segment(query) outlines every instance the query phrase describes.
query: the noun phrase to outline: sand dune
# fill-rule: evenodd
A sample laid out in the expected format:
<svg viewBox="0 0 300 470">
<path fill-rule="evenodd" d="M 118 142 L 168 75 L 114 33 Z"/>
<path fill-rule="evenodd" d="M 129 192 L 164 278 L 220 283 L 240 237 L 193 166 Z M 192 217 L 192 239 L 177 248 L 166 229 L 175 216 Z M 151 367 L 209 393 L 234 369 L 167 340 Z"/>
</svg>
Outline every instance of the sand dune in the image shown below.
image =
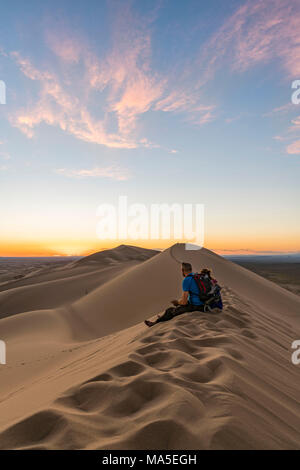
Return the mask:
<svg viewBox="0 0 300 470">
<path fill-rule="evenodd" d="M 175 246 L 144 261 L 142 249 L 137 249 L 139 264 L 131 266 L 133 251 L 123 248 L 102 262 L 114 264 L 103 268 L 99 285 L 86 295 L 71 296 L 71 283 L 77 293 L 83 276 L 69 278 L 67 298 L 73 303 L 63 303 L 54 309 L 37 309 L 16 315 L 0 319 L 0 337 L 7 342 L 8 364 L 0 368 L 0 449 L 11 449 L 106 449 L 244 449 L 261 448 L 288 449 L 299 448 L 300 437 L 299 368 L 291 363 L 291 342 L 300 337 L 300 298 L 253 273 L 226 260 L 207 250 L 185 251 L 183 244 Z M 204 266 L 210 266 L 222 285 L 225 307 L 223 313 L 213 314 L 190 313 L 148 329 L 141 323 L 145 318 L 163 310 L 171 299 L 179 295 L 181 278 L 178 267 L 181 260 L 191 261 L 197 270 Z M 26 286 L 34 299 L 42 284 Z M 91 260 L 82 259 L 79 266 L 90 264 Z M 116 258 L 120 272 L 114 272 Z M 119 258 L 122 249 L 126 256 Z"/>
<path fill-rule="evenodd" d="M 159 253 L 158 251 L 149 249 L 126 245 L 120 245 L 114 249 L 106 250 L 92 254 L 74 262 L 71 266 L 85 265 L 101 263 L 102 267 L 105 264 L 110 265 L 122 262 L 129 261 L 144 261 Z"/>
<path fill-rule="evenodd" d="M 30 282 L 29 285 L 13 288 L 0 293 L 0 318 L 4 318 L 15 314 L 34 310 L 55 308 L 72 302 L 87 295 L 96 288 L 105 283 L 108 278 L 113 278 L 128 268 L 137 264 L 136 262 L 126 262 L 112 267 L 105 267 L 94 269 L 78 273 L 75 267 L 63 277 L 42 282 L 34 283 Z M 55 278 L 55 273 L 52 273 L 51 277 Z"/>
<path fill-rule="evenodd" d="M 78 299 L 85 296 L 108 280 L 113 278 L 130 267 L 137 265 L 140 262 L 150 258 L 158 253 L 156 251 L 121 245 L 115 249 L 102 251 L 73 262 L 66 266 L 55 266 L 39 271 L 27 276 L 18 282 L 9 283 L 6 290 L 0 293 L 0 318 L 7 317 L 17 313 L 43 309 L 52 309 L 73 302 Z"/>
</svg>

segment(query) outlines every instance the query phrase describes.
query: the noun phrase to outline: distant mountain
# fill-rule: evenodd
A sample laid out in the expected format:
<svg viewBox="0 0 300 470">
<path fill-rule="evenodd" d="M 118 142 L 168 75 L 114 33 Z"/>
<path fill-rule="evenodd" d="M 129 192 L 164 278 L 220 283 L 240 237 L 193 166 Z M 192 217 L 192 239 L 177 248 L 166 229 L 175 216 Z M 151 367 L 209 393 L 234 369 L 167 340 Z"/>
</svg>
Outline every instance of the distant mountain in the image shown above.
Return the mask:
<svg viewBox="0 0 300 470">
<path fill-rule="evenodd" d="M 294 263 L 296 262 L 300 262 L 300 253 L 278 253 L 280 254 L 260 255 L 255 254 L 243 255 L 224 255 L 224 259 L 225 258 L 237 263 L 245 261 L 253 262 L 274 263 L 286 263 L 290 262 Z"/>
<path fill-rule="evenodd" d="M 111 265 L 126 261 L 145 261 L 151 258 L 159 253 L 159 251 L 150 249 L 142 248 L 134 246 L 126 245 L 120 245 L 118 247 L 94 253 L 78 260 L 73 263 L 74 266 L 90 264 L 100 264 Z"/>
</svg>

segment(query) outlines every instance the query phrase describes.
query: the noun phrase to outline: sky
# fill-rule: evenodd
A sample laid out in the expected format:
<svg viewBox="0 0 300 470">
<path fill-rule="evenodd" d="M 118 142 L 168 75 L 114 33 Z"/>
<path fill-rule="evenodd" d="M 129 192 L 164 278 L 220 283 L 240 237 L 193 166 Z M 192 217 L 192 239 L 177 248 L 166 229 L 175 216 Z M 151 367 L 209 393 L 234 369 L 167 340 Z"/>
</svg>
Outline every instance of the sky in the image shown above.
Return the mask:
<svg viewBox="0 0 300 470">
<path fill-rule="evenodd" d="M 210 2 L 167 0 L 119 1 L 11 0 L 0 3 L 0 79 L 6 86 L 6 104 L 0 104 L 0 256 L 81 255 L 126 242 L 152 248 L 164 248 L 175 242 L 167 239 L 99 239 L 97 235 L 97 208 L 102 204 L 117 205 L 119 196 L 127 196 L 129 204 L 204 204 L 204 246 L 219 252 L 300 252 L 299 181 L 300 142 L 300 105 L 292 103 L 292 82 L 300 79 L 300 4 L 298 0 L 228 1 L 214 0 Z"/>
</svg>

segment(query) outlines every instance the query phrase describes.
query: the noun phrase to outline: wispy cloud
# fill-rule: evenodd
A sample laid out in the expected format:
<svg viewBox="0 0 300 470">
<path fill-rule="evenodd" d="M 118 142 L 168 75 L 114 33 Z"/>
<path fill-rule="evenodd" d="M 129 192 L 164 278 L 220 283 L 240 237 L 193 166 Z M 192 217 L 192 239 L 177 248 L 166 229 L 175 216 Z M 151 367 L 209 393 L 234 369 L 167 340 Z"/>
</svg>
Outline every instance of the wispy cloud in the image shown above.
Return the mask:
<svg viewBox="0 0 300 470">
<path fill-rule="evenodd" d="M 300 140 L 298 140 L 288 145 L 286 149 L 287 153 L 292 155 L 296 154 L 300 154 Z"/>
<path fill-rule="evenodd" d="M 78 63 L 83 53 L 84 44 L 80 41 L 69 31 L 67 35 L 61 31 L 58 34 L 52 30 L 47 30 L 45 35 L 46 41 L 49 47 L 54 53 L 58 57 L 63 61 L 71 64 Z"/>
<path fill-rule="evenodd" d="M 286 146 L 285 150 L 287 154 L 300 154 L 300 142 L 299 138 L 300 128 L 300 116 L 297 116 L 289 121 L 290 125 L 282 133 L 282 135 L 277 135 L 272 138 L 279 142 L 282 142 L 290 141 L 294 137 L 298 138 Z M 274 117 L 278 114 L 286 113 L 291 112 L 297 110 L 297 105 L 292 104 L 290 105 L 286 105 L 276 109 L 271 113 L 269 115 Z"/>
<path fill-rule="evenodd" d="M 211 121 L 213 106 L 202 105 L 198 90 L 188 93 L 182 88 L 171 83 L 170 77 L 154 70 L 151 63 L 153 54 L 151 42 L 150 20 L 133 15 L 129 6 L 120 2 L 111 27 L 111 45 L 103 57 L 99 57 L 84 38 L 76 37 L 71 31 L 50 29 L 46 33 L 46 43 L 64 67 L 64 74 L 58 74 L 52 69 L 42 69 L 34 65 L 32 61 L 15 51 L 11 55 L 22 73 L 29 79 L 40 84 L 39 96 L 35 103 L 18 110 L 11 118 L 11 123 L 30 138 L 34 136 L 36 127 L 43 123 L 56 126 L 82 140 L 115 148 L 135 148 L 141 146 L 149 146 L 147 137 L 138 135 L 138 120 L 144 114 L 150 111 L 158 111 L 182 113 L 184 117 L 188 116 L 189 120 L 201 125 Z M 98 120 L 90 110 L 96 96 L 104 116 Z M 73 77 L 78 63 L 81 68 L 80 76 Z M 76 90 L 72 90 L 69 84 L 74 82 L 81 85 Z M 111 124 L 117 121 L 117 129 Z M 81 94 L 75 92 L 81 90 Z"/>
<path fill-rule="evenodd" d="M 226 62 L 234 70 L 242 72 L 260 63 L 267 63 L 274 59 L 279 59 L 290 77 L 298 76 L 300 72 L 300 15 L 299 2 L 295 0 L 250 0 L 240 7 L 226 20 L 222 26 L 208 41 L 200 59 L 207 61 L 206 76 L 210 76 Z"/>
<path fill-rule="evenodd" d="M 34 136 L 35 130 L 41 123 L 56 126 L 79 139 L 113 148 L 135 148 L 140 146 L 151 147 L 146 136 L 140 135 L 143 128 L 139 125 L 140 118 L 150 111 L 180 114 L 185 121 L 202 126 L 216 119 L 216 104 L 205 102 L 203 89 L 211 80 L 216 79 L 224 67 L 234 73 L 242 73 L 257 65 L 275 60 L 279 61 L 288 78 L 300 74 L 300 11 L 297 0 L 249 0 L 229 15 L 221 26 L 200 46 L 195 59 L 188 62 L 186 67 L 179 61 L 172 65 L 172 70 L 154 68 L 151 18 L 141 17 L 132 12 L 130 3 L 119 2 L 115 10 L 105 53 L 100 57 L 85 38 L 65 28 L 49 28 L 46 33 L 46 44 L 59 62 L 57 69 L 50 67 L 43 69 L 16 52 L 10 55 L 27 78 L 38 83 L 40 87 L 39 96 L 35 102 L 20 109 L 11 117 L 11 122 L 30 138 Z M 101 118 L 93 111 L 96 100 L 101 111 Z M 69 83 L 78 85 L 73 90 Z M 80 77 L 77 73 L 80 66 Z"/>
<path fill-rule="evenodd" d="M 128 170 L 114 166 L 107 167 L 102 168 L 98 167 L 90 169 L 84 169 L 72 170 L 64 168 L 56 169 L 55 172 L 61 175 L 73 178 L 85 178 L 89 177 L 96 178 L 107 178 L 119 181 L 124 181 L 130 179 L 130 174 Z"/>
<path fill-rule="evenodd" d="M 107 132 L 103 121 L 95 120 L 88 110 L 87 104 L 83 103 L 80 99 L 61 85 L 57 76 L 53 73 L 45 71 L 41 71 L 34 67 L 29 60 L 22 58 L 19 54 L 15 53 L 13 55 L 22 72 L 29 78 L 33 80 L 39 81 L 41 87 L 38 101 L 33 107 L 31 106 L 26 109 L 18 110 L 11 118 L 11 123 L 18 128 L 31 139 L 34 134 L 34 128 L 43 122 L 49 125 L 54 125 L 82 140 L 89 142 L 101 144 L 111 147 L 120 148 L 132 148 L 137 145 L 131 140 L 121 135 Z"/>
<path fill-rule="evenodd" d="M 265 116 L 274 118 L 278 116 L 289 114 L 289 121 L 290 125 L 284 130 L 281 135 L 276 135 L 272 138 L 279 142 L 283 142 L 290 141 L 293 136 L 299 137 L 300 125 L 300 115 L 292 119 L 290 118 L 291 114 L 297 111 L 297 105 L 289 103 L 280 107 L 279 107 L 264 115 Z M 296 154 L 300 153 L 300 145 L 299 147 L 300 140 L 297 140 L 287 145 L 285 149 L 287 154 Z"/>
<path fill-rule="evenodd" d="M 295 105 L 291 102 L 289 103 L 288 103 L 279 107 L 277 107 L 268 112 L 263 115 L 263 117 L 272 117 L 278 115 L 286 114 L 290 112 L 295 110 Z"/>
<path fill-rule="evenodd" d="M 215 108 L 215 105 L 204 105 L 199 102 L 199 92 L 189 93 L 183 90 L 175 90 L 157 102 L 155 106 L 155 110 L 178 114 L 180 113 L 186 115 L 185 120 L 188 120 L 194 124 L 201 125 L 205 124 L 214 120 L 215 118 L 213 112 Z"/>
<path fill-rule="evenodd" d="M 0 158 L 5 160 L 9 160 L 11 159 L 11 155 L 7 152 L 3 151 L 0 151 Z"/>
<path fill-rule="evenodd" d="M 50 125 L 55 125 L 82 140 L 116 148 L 134 148 L 144 144 L 146 138 L 140 139 L 136 136 L 136 121 L 139 116 L 149 111 L 154 102 L 161 96 L 164 86 L 164 80 L 160 79 L 151 69 L 150 59 L 151 55 L 151 42 L 146 25 L 143 29 L 132 17 L 128 8 L 124 9 L 120 8 L 116 21 L 118 28 L 114 24 L 112 33 L 113 47 L 101 61 L 88 45 L 77 39 L 55 31 L 48 31 L 46 37 L 47 43 L 59 60 L 70 67 L 69 73 L 72 74 L 72 66 L 81 60 L 83 67 L 81 86 L 84 91 L 79 98 L 54 72 L 42 71 L 33 65 L 30 60 L 22 57 L 17 52 L 12 55 L 23 74 L 30 79 L 40 82 L 41 89 L 39 99 L 34 106 L 19 111 L 11 118 L 11 122 L 29 137 L 33 137 L 35 127 L 44 122 Z M 104 113 L 104 119 L 96 119 L 89 110 L 94 91 L 102 93 L 105 89 L 105 100 L 102 106 Z M 109 121 L 117 119 L 118 127 L 116 132 L 109 132 Z"/>
<path fill-rule="evenodd" d="M 295 118 L 291 121 L 292 126 L 291 126 L 290 130 L 295 131 L 293 130 L 299 131 L 300 129 L 300 116 L 299 116 Z"/>
</svg>

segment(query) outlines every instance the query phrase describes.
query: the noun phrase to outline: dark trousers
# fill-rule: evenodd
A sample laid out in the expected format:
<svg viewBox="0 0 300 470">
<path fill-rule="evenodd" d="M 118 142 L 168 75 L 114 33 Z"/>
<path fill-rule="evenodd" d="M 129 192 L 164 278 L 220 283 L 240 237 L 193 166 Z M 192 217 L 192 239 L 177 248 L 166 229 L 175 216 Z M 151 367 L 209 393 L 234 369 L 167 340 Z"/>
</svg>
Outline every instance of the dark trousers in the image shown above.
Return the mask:
<svg viewBox="0 0 300 470">
<path fill-rule="evenodd" d="M 202 311 L 203 313 L 203 305 L 194 305 L 189 304 L 185 305 L 181 305 L 176 307 L 171 307 L 167 309 L 166 310 L 162 316 L 156 320 L 156 323 L 170 320 L 176 316 L 180 315 L 187 312 L 198 311 Z"/>
</svg>

